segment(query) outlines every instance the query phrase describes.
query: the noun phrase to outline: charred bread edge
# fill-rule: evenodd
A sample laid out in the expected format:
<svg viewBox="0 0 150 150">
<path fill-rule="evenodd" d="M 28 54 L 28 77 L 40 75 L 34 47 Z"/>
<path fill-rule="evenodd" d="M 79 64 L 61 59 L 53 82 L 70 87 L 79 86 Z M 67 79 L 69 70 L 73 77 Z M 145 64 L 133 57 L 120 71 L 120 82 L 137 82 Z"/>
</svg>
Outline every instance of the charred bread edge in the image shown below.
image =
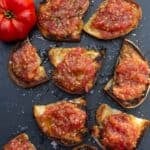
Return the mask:
<svg viewBox="0 0 150 150">
<path fill-rule="evenodd" d="M 71 150 L 98 150 L 97 147 L 87 144 L 84 144 L 80 145 L 76 147 L 75 147 Z M 86 148 L 88 149 L 83 149 Z"/>
<path fill-rule="evenodd" d="M 20 136 L 21 136 L 25 137 L 23 138 L 29 141 L 30 143 L 30 144 L 34 150 L 36 150 L 36 148 L 34 144 L 32 143 L 31 142 L 28 135 L 25 133 L 21 133 L 19 134 L 15 137 L 14 137 L 7 142 L 3 147 L 2 150 L 6 150 L 4 149 L 8 144 L 9 146 L 9 142 L 10 142 L 14 139 L 15 139 Z"/>
<path fill-rule="evenodd" d="M 85 24 L 83 28 L 84 31 L 90 35 L 99 39 L 107 40 L 114 39 L 120 37 L 122 37 L 126 35 L 136 28 L 137 28 L 139 23 L 142 18 L 142 10 L 139 4 L 134 0 L 124 0 L 126 1 L 130 3 L 131 3 L 135 4 L 137 8 L 139 11 L 140 16 L 139 17 L 137 21 L 137 24 L 133 27 L 128 29 L 124 32 L 121 32 L 120 35 L 116 35 L 108 38 L 106 37 L 101 36 L 101 33 L 100 32 L 104 30 L 100 30 L 89 27 L 91 26 L 91 23 L 95 17 L 96 17 L 97 13 L 105 3 L 107 3 L 108 0 L 103 0 L 100 4 L 96 11 L 95 12 L 89 19 Z M 111 32 L 106 32 L 109 33 Z"/>
<path fill-rule="evenodd" d="M 54 42 L 56 41 L 57 42 L 79 42 L 81 39 L 80 40 L 81 36 L 81 35 L 77 34 L 79 36 L 77 38 L 73 38 L 72 35 L 70 35 L 64 38 L 60 38 L 60 39 L 53 35 L 48 35 L 44 33 L 45 31 L 44 32 L 42 28 L 38 23 L 38 27 L 41 33 L 44 38 Z M 81 33 L 83 26 L 83 21 L 81 26 L 80 27 L 80 31 L 81 29 L 80 34 L 81 34 Z"/>
<path fill-rule="evenodd" d="M 44 69 L 46 77 L 42 79 L 42 80 L 29 83 L 27 83 L 18 79 L 13 72 L 13 70 L 10 64 L 11 59 L 13 52 L 17 51 L 17 47 L 18 48 L 25 44 L 26 43 L 30 44 L 31 45 L 30 41 L 29 40 L 29 39 L 26 40 L 20 43 L 17 43 L 16 46 L 15 46 L 10 54 L 9 58 L 8 67 L 8 72 L 10 77 L 16 85 L 17 85 L 24 88 L 31 88 L 39 85 L 40 84 L 44 83 L 48 81 L 48 77 L 46 73 L 46 70 Z M 42 67 L 44 68 L 44 66 L 39 66 Z"/>
<path fill-rule="evenodd" d="M 87 6 L 84 13 L 83 13 L 77 18 L 81 19 L 81 23 L 77 31 L 74 32 L 69 35 L 65 38 L 60 38 L 60 39 L 55 36 L 51 35 L 48 35 L 44 33 L 46 31 L 44 30 L 43 30 L 41 26 L 37 23 L 37 25 L 39 29 L 39 30 L 43 36 L 43 37 L 52 41 L 65 42 L 79 42 L 81 39 L 82 31 L 84 26 L 84 22 L 83 20 L 84 16 L 88 10 L 90 4 L 89 0 L 87 0 Z M 47 3 L 48 3 L 49 0 L 44 0 L 46 1 L 41 2 L 39 8 L 40 11 L 40 9 L 41 7 Z M 73 36 L 73 35 L 75 32 L 77 36 L 75 39 Z M 38 12 L 39 15 L 39 11 Z"/>
<path fill-rule="evenodd" d="M 105 50 L 98 51 L 91 49 L 87 50 L 88 51 L 95 51 L 99 53 L 99 55 L 94 59 L 98 65 L 97 72 L 94 80 L 93 85 L 89 91 L 93 88 L 96 82 L 102 67 L 104 57 L 105 53 Z M 75 92 L 70 91 L 66 89 L 65 88 L 65 87 L 60 86 L 58 82 L 57 81 L 53 81 L 53 77 L 55 72 L 55 68 L 57 67 L 54 67 L 54 69 L 52 73 L 51 79 L 54 84 L 63 91 L 67 92 L 67 93 L 80 95 L 86 93 L 85 91 Z M 63 48 L 59 48 L 55 47 L 57 48 L 51 48 L 54 49 L 63 49 Z M 53 63 L 51 61 L 52 59 L 53 58 L 49 57 L 51 59 L 50 62 Z M 71 49 L 69 48 L 64 48 L 66 49 Z M 51 49 L 50 49 L 48 53 L 49 53 Z"/>
<path fill-rule="evenodd" d="M 82 140 L 80 142 L 76 142 L 72 141 L 59 139 L 54 137 L 52 137 L 49 135 L 43 132 L 39 123 L 39 121 L 37 121 L 35 113 L 36 112 L 35 110 L 37 106 L 47 106 L 52 105 L 59 104 L 63 102 L 66 102 L 74 104 L 75 106 L 84 111 L 87 113 L 86 108 L 85 110 L 87 103 L 87 101 L 81 97 L 77 98 L 76 98 L 69 100 L 64 100 L 53 103 L 48 104 L 44 105 L 34 105 L 33 107 L 33 111 L 34 119 L 35 119 L 37 124 L 39 128 L 42 132 L 42 133 L 48 137 L 48 139 L 53 140 L 55 140 L 58 144 L 68 147 L 76 146 L 82 143 L 83 141 L 84 136 L 85 136 L 87 131 L 86 124 L 85 122 L 85 130 L 84 128 L 83 133 L 80 133 L 81 135 Z"/>
<path fill-rule="evenodd" d="M 113 80 L 114 76 L 113 78 L 109 80 L 107 84 L 105 85 L 104 89 L 108 94 L 109 95 L 124 108 L 129 108 L 127 109 L 135 108 L 142 104 L 147 97 L 148 94 L 150 89 L 150 85 L 148 85 L 146 91 L 141 95 L 142 96 L 134 100 L 134 101 L 132 104 L 130 101 L 126 101 L 125 105 L 123 102 L 122 104 L 122 99 L 120 102 L 120 99 L 115 97 L 116 96 L 112 93 L 112 89 L 114 82 L 114 78 Z M 135 51 L 140 55 L 143 60 L 148 62 L 141 52 L 138 46 L 137 46 L 131 41 L 127 39 L 125 39 L 122 45 L 121 51 L 120 52 L 120 56 L 118 58 L 116 65 L 117 66 L 119 62 L 121 54 L 123 47 L 123 45 L 127 44 L 133 47 Z M 114 74 L 115 76 L 115 71 Z"/>
<path fill-rule="evenodd" d="M 145 130 L 149 127 L 150 127 L 150 120 L 145 119 L 137 117 L 131 114 L 126 113 L 117 109 L 113 108 L 112 107 L 108 105 L 103 103 L 104 104 L 101 104 L 98 108 L 96 112 L 96 118 L 97 126 L 94 126 L 100 129 L 99 130 L 103 128 L 102 124 L 103 120 L 104 119 L 99 117 L 102 117 L 105 112 L 106 109 L 108 113 L 109 112 L 108 116 L 114 114 L 124 113 L 128 115 L 129 116 L 131 116 L 134 120 L 134 118 L 139 119 L 141 119 L 143 122 L 144 120 L 143 125 L 141 129 L 140 137 L 138 138 L 136 148 L 138 145 L 138 143 L 144 134 Z M 93 134 L 93 138 L 95 138 L 100 144 L 101 145 L 100 141 L 100 137 L 94 137 L 94 136 Z M 102 149 L 105 150 L 107 149 L 102 145 Z M 103 117 L 106 118 L 106 116 Z"/>
</svg>

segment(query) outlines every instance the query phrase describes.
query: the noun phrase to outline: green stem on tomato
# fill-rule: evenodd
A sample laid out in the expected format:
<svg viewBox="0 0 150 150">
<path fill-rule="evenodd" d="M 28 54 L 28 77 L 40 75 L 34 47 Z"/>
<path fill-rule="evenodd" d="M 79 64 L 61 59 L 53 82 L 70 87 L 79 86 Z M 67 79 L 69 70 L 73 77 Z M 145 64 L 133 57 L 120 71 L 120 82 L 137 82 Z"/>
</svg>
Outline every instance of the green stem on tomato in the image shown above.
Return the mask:
<svg viewBox="0 0 150 150">
<path fill-rule="evenodd" d="M 14 17 L 13 11 L 12 13 L 10 10 L 8 10 L 4 12 L 4 16 L 8 19 L 10 19 Z"/>
</svg>

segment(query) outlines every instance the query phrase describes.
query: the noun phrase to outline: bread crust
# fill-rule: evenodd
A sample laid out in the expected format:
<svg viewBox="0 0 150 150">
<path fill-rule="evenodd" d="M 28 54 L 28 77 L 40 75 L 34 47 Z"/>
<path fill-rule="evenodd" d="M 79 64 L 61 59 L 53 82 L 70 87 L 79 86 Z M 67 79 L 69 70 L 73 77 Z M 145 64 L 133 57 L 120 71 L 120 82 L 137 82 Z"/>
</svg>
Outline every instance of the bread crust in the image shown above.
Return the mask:
<svg viewBox="0 0 150 150">
<path fill-rule="evenodd" d="M 104 89 L 108 94 L 109 95 L 118 103 L 123 107 L 126 108 L 135 108 L 142 104 L 147 97 L 147 96 L 149 92 L 150 87 L 148 83 L 148 85 L 146 85 L 146 89 L 141 96 L 135 99 L 127 101 L 123 101 L 118 98 L 113 94 L 112 89 L 115 84 L 115 81 L 116 75 L 114 72 L 114 77 L 108 81 L 109 82 L 105 85 Z M 126 46 L 126 45 L 130 47 L 132 50 L 132 52 L 134 52 L 143 60 L 147 62 L 148 62 L 144 56 L 142 54 L 139 48 L 131 41 L 127 39 L 125 39 L 122 45 L 121 52 L 120 50 L 120 55 L 116 64 L 116 68 L 117 66 L 118 65 L 120 60 L 121 60 L 123 53 L 124 46 Z M 150 78 L 150 75 L 149 76 Z"/>
<path fill-rule="evenodd" d="M 86 126 L 84 123 L 84 128 L 80 129 L 81 130 L 76 129 L 76 135 L 73 133 L 67 133 L 69 134 L 69 138 L 68 136 L 66 140 L 65 137 L 61 138 L 63 137 L 58 137 L 54 136 L 50 130 L 48 131 L 44 131 L 44 127 L 43 129 L 42 124 L 43 123 L 45 122 L 41 122 L 39 118 L 43 115 L 46 110 L 46 108 L 50 107 L 51 106 L 56 107 L 54 106 L 60 105 L 65 103 L 70 104 L 72 105 L 72 103 L 77 110 L 78 108 L 78 111 L 82 110 L 83 111 L 86 113 L 85 111 L 86 101 L 82 98 L 75 98 L 77 99 L 69 100 L 70 101 L 63 100 L 60 102 L 58 102 L 46 105 L 35 105 L 33 108 L 33 113 L 36 121 L 38 125 L 42 132 L 50 138 L 51 138 L 57 141 L 58 143 L 68 147 L 73 146 L 80 144 L 83 140 L 83 138 L 86 132 L 87 132 Z"/>
<path fill-rule="evenodd" d="M 20 49 L 21 52 L 21 48 L 25 45 L 27 45 L 25 44 L 29 45 L 34 48 L 34 45 L 33 47 L 28 39 L 22 42 L 23 43 L 18 43 L 13 49 L 9 57 L 8 70 L 9 75 L 12 80 L 13 80 L 15 84 L 21 87 L 26 88 L 31 88 L 43 83 L 48 81 L 48 77 L 45 70 L 43 66 L 40 65 L 38 69 L 40 69 L 43 77 L 39 80 L 35 81 L 27 82 L 20 79 L 15 75 L 12 65 L 13 63 L 12 58 L 15 53 L 15 52 L 20 51 L 17 49 Z M 37 53 L 38 59 L 40 62 L 41 60 L 40 58 Z"/>
<path fill-rule="evenodd" d="M 108 40 L 117 38 L 123 36 L 127 34 L 136 28 L 137 28 L 138 25 L 142 17 L 142 10 L 140 6 L 136 1 L 132 0 L 123 0 L 127 2 L 128 2 L 132 5 L 135 5 L 137 9 L 135 10 L 135 14 L 139 16 L 138 17 L 134 24 L 133 25 L 129 27 L 125 30 L 121 31 L 111 32 L 98 29 L 95 28 L 90 25 L 92 25 L 92 21 L 94 20 L 98 13 L 100 9 L 104 7 L 108 4 L 108 0 L 103 0 L 103 2 L 102 2 L 97 10 L 84 26 L 84 31 L 86 32 L 92 36 L 93 36 L 99 39 Z"/>
</svg>

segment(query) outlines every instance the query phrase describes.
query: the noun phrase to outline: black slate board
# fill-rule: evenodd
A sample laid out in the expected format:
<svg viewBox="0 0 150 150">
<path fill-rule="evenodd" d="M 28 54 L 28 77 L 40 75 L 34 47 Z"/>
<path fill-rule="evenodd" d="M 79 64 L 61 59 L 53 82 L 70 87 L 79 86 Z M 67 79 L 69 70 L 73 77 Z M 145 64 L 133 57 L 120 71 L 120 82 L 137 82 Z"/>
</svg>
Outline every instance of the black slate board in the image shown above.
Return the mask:
<svg viewBox="0 0 150 150">
<path fill-rule="evenodd" d="M 17 134 L 21 132 L 25 132 L 29 135 L 31 140 L 36 146 L 38 150 L 66 150 L 72 148 L 67 148 L 56 144 L 54 141 L 50 140 L 42 134 L 37 126 L 32 114 L 32 106 L 35 104 L 45 104 L 58 101 L 64 98 L 70 99 L 79 96 L 75 96 L 65 93 L 56 87 L 50 82 L 47 83 L 32 89 L 25 90 L 17 86 L 9 79 L 7 70 L 7 66 L 9 54 L 12 48 L 16 44 L 7 44 L 0 42 L 0 149 L 9 140 Z M 88 102 L 88 126 L 90 127 L 94 124 L 95 120 L 95 111 L 100 103 L 105 103 L 109 104 L 114 107 L 136 115 L 140 117 L 144 117 L 150 120 L 150 101 L 149 103 L 150 94 L 146 101 L 139 107 L 135 109 L 129 110 L 124 110 L 109 97 L 103 90 L 103 88 L 107 81 L 111 78 L 116 60 L 119 53 L 119 49 L 121 45 L 123 38 L 108 41 L 98 40 L 94 38 L 89 36 L 85 33 L 82 34 L 81 42 L 77 43 L 71 43 L 51 42 L 47 40 L 43 39 L 36 27 L 30 34 L 30 39 L 32 43 L 36 45 L 43 60 L 43 63 L 46 67 L 49 73 L 53 67 L 48 63 L 47 58 L 47 52 L 49 47 L 60 46 L 65 47 L 80 46 L 84 46 L 90 48 L 94 48 L 99 50 L 105 47 L 106 51 L 106 55 L 103 67 L 96 84 L 92 91 L 89 93 L 84 95 Z M 132 40 L 142 49 L 143 54 L 150 60 L 150 34 L 149 30 L 150 26 L 149 3 L 147 0 L 137 0 L 143 9 L 143 18 L 138 28 L 127 36 L 125 37 Z M 148 150 L 150 138 L 149 129 L 144 135 L 138 147 L 138 150 Z M 94 12 L 101 0 L 92 0 L 90 7 L 85 17 L 85 20 Z M 91 143 L 96 145 L 88 134 L 85 139 L 85 143 Z M 37 8 L 40 1 L 36 0 Z"/>
</svg>

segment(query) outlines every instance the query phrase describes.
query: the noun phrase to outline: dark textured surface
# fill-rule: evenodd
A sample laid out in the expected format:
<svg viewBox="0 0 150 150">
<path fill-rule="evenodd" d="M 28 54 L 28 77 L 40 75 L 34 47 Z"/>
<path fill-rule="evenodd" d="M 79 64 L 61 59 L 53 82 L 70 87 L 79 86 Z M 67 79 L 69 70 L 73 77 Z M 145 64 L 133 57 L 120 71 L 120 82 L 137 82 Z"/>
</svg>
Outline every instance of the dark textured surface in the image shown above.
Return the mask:
<svg viewBox="0 0 150 150">
<path fill-rule="evenodd" d="M 32 106 L 35 104 L 45 104 L 55 102 L 64 98 L 71 98 L 78 97 L 77 95 L 75 96 L 65 93 L 53 85 L 51 81 L 35 88 L 26 90 L 18 87 L 9 79 L 7 69 L 8 57 L 11 50 L 14 44 L 5 44 L 0 42 L 0 148 L 10 139 L 17 134 L 21 132 L 26 132 L 30 136 L 31 140 L 36 146 L 38 150 L 51 150 L 55 149 L 60 150 L 66 150 L 67 148 L 56 145 L 56 143 L 41 134 L 32 115 Z M 40 55 L 42 56 L 43 62 L 46 67 L 49 74 L 53 66 L 50 66 L 47 60 L 47 54 L 49 47 L 60 46 L 64 47 L 77 46 L 84 46 L 90 48 L 94 48 L 99 50 L 102 48 L 106 48 L 106 55 L 103 67 L 96 84 L 91 92 L 83 96 L 87 99 L 88 104 L 87 108 L 88 112 L 88 126 L 90 127 L 94 124 L 95 120 L 95 111 L 100 103 L 106 103 L 116 108 L 123 109 L 118 105 L 102 90 L 107 81 L 111 78 L 116 60 L 119 53 L 119 49 L 123 38 L 108 41 L 98 40 L 87 35 L 88 34 L 83 33 L 82 38 L 80 43 L 61 43 L 51 42 L 42 38 L 42 37 L 36 28 L 35 28 L 30 35 L 30 39 L 32 43 L 36 45 L 39 50 Z M 139 26 L 138 29 L 129 34 L 127 37 L 135 42 L 141 49 L 144 55 L 150 60 L 150 34 L 149 30 L 150 26 L 149 3 L 147 0 L 137 0 L 143 9 L 143 17 L 142 21 Z M 123 111 L 134 114 L 140 117 L 144 117 L 150 119 L 150 104 L 149 100 L 150 96 L 149 95 L 145 102 L 139 107 L 135 109 Z M 138 147 L 138 150 L 148 150 L 150 138 L 149 129 L 144 135 Z M 92 0 L 91 4 L 85 19 L 86 20 L 99 4 L 101 0 Z M 85 143 L 93 143 L 93 142 L 88 134 L 85 139 Z M 36 2 L 38 7 L 39 2 L 38 0 Z"/>
</svg>

